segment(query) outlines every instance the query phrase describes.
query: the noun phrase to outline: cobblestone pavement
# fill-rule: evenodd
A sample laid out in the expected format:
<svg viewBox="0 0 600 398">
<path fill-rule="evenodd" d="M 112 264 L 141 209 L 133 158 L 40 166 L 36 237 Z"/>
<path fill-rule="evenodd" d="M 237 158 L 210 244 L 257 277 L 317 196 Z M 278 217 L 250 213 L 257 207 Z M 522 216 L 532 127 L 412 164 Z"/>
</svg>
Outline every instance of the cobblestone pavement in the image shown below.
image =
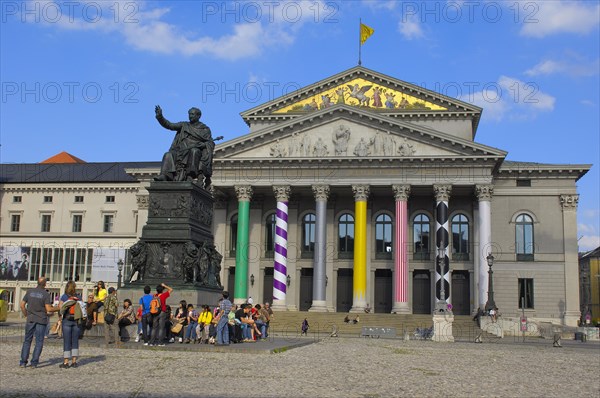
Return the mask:
<svg viewBox="0 0 600 398">
<path fill-rule="evenodd" d="M 44 346 L 41 365 L 36 369 L 18 367 L 21 344 L 5 336 L 0 341 L 0 396 L 5 397 L 179 397 L 197 396 L 214 397 L 430 397 L 438 396 L 471 397 L 551 397 L 600 396 L 600 380 L 597 373 L 600 363 L 600 344 L 593 342 L 583 343 L 563 340 L 563 348 L 552 348 L 551 341 L 539 339 L 522 343 L 512 338 L 492 343 L 477 344 L 465 342 L 452 343 L 354 338 L 331 338 L 272 355 L 241 353 L 195 352 L 145 349 L 126 350 L 97 347 L 84 347 L 77 369 L 59 369 L 63 348 L 55 343 Z M 9 329 L 0 328 L 0 335 L 10 335 Z"/>
</svg>

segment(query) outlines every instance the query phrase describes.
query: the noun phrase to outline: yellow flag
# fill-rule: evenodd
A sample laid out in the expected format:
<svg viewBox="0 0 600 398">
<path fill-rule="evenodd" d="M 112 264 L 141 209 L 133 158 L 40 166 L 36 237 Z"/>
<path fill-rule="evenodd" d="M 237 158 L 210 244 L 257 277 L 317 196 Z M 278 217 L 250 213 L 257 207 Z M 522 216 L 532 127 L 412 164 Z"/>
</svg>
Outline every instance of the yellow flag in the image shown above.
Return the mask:
<svg viewBox="0 0 600 398">
<path fill-rule="evenodd" d="M 360 23 L 360 44 L 363 45 L 368 38 L 374 33 L 374 29 L 362 23 Z"/>
</svg>

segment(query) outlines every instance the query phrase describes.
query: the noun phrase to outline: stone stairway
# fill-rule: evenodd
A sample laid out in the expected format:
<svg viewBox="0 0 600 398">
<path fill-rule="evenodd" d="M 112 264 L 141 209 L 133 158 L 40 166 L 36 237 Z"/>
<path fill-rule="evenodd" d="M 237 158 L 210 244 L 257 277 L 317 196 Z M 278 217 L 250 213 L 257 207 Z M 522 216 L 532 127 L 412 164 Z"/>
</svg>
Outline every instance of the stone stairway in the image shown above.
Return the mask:
<svg viewBox="0 0 600 398">
<path fill-rule="evenodd" d="M 310 326 L 309 333 L 317 337 L 328 337 L 335 327 L 339 335 L 360 337 L 363 326 L 395 328 L 398 337 L 403 337 L 407 332 L 412 339 L 416 328 L 430 328 L 433 324 L 431 314 L 402 314 L 366 313 L 358 314 L 359 322 L 355 324 L 343 322 L 346 315 L 351 321 L 356 318 L 357 314 L 339 313 L 325 313 L 290 311 L 276 312 L 270 326 L 272 334 L 278 334 L 290 337 L 294 335 L 300 335 L 302 321 L 306 318 Z M 469 315 L 455 315 L 453 325 L 453 336 L 461 340 L 468 340 L 473 341 L 481 332 L 483 338 L 496 338 L 493 335 L 483 332 L 472 319 Z"/>
</svg>

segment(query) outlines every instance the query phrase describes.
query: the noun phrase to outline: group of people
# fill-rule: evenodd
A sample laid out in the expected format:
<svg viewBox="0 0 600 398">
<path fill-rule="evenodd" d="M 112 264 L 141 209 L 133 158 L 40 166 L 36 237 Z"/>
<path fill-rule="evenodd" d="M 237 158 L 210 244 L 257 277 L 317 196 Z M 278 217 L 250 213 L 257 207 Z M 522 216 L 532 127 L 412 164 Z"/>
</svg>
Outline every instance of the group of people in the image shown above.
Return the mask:
<svg viewBox="0 0 600 398">
<path fill-rule="evenodd" d="M 230 302 L 228 292 L 224 291 L 218 304 L 212 312 L 207 304 L 196 310 L 193 305 L 182 300 L 174 313 L 167 303 L 173 289 L 162 282 L 153 294 L 149 285 L 144 287 L 144 294 L 139 301 L 139 307 L 136 311 L 131 300 L 125 298 L 120 311 L 116 288 L 111 287 L 106 290 L 104 282 L 99 282 L 93 294 L 88 295 L 85 301 L 76 293 L 76 283 L 72 280 L 67 282 L 64 293 L 60 297 L 57 304 L 53 305 L 52 298 L 46 287 L 47 279 L 40 276 L 36 288 L 28 290 L 20 304 L 20 309 L 26 317 L 25 336 L 21 352 L 20 367 L 38 367 L 44 341 L 49 329 L 49 319 L 54 313 L 59 312 L 58 328 L 62 331 L 63 345 L 63 360 L 59 367 L 65 369 L 78 367 L 79 349 L 79 342 L 85 331 L 98 323 L 98 313 L 104 313 L 104 335 L 106 343 L 118 345 L 127 338 L 126 327 L 138 323 L 136 342 L 142 341 L 147 346 L 163 346 L 167 343 L 190 343 L 228 345 L 232 343 L 252 342 L 267 339 L 270 322 L 273 318 L 273 312 L 269 303 L 252 305 L 249 301 L 238 306 Z M 29 358 L 34 337 L 35 345 L 30 363 Z"/>
<path fill-rule="evenodd" d="M 197 309 L 191 304 L 182 299 L 173 313 L 171 306 L 166 304 L 166 300 L 169 296 L 172 289 L 163 284 L 158 286 L 155 294 L 151 294 L 149 285 L 144 287 L 144 295 L 140 298 L 137 316 L 138 320 L 138 335 L 135 342 L 143 340 L 144 345 L 153 346 L 163 346 L 167 343 L 186 343 L 226 345 L 231 343 L 252 342 L 267 338 L 269 324 L 273 314 L 269 303 L 253 305 L 247 302 L 238 306 L 231 303 L 228 292 L 225 291 L 217 306 L 212 311 L 209 305 L 203 305 Z M 161 311 L 156 310 L 156 301 L 160 301 Z"/>
</svg>

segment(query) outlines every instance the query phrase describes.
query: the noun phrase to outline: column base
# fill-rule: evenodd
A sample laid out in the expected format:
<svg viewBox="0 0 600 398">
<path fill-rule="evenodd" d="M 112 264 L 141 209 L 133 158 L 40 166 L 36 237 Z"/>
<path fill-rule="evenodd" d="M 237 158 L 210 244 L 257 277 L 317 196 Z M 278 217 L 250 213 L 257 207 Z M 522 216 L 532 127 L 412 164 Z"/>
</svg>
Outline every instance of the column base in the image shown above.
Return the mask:
<svg viewBox="0 0 600 398">
<path fill-rule="evenodd" d="M 233 300 L 233 304 L 238 305 L 246 303 L 246 299 L 239 298 L 236 298 Z"/>
<path fill-rule="evenodd" d="M 273 310 L 284 311 L 288 310 L 287 309 L 286 303 L 285 300 L 273 300 L 271 306 Z"/>
<path fill-rule="evenodd" d="M 563 324 L 567 326 L 571 326 L 576 327 L 578 326 L 578 321 L 580 320 L 581 314 L 579 311 L 566 311 L 563 315 Z"/>
<path fill-rule="evenodd" d="M 325 300 L 313 300 L 312 305 L 309 309 L 308 311 L 311 312 L 328 312 L 328 311 Z"/>
<path fill-rule="evenodd" d="M 366 307 L 366 303 L 362 305 L 358 304 L 354 306 L 350 309 L 349 313 L 364 313 L 364 311 Z M 373 309 L 370 310 L 373 311 Z"/>
<path fill-rule="evenodd" d="M 298 311 L 298 309 L 296 305 L 292 304 L 287 306 L 287 311 Z"/>
<path fill-rule="evenodd" d="M 393 307 L 391 312 L 397 314 L 410 314 L 411 312 L 408 302 L 394 302 Z"/>
<path fill-rule="evenodd" d="M 433 315 L 433 324 L 434 330 L 433 334 L 432 341 L 439 342 L 454 342 L 454 339 L 452 329 L 452 325 L 454 320 L 454 316 L 450 314 L 437 314 L 437 313 Z"/>
</svg>

